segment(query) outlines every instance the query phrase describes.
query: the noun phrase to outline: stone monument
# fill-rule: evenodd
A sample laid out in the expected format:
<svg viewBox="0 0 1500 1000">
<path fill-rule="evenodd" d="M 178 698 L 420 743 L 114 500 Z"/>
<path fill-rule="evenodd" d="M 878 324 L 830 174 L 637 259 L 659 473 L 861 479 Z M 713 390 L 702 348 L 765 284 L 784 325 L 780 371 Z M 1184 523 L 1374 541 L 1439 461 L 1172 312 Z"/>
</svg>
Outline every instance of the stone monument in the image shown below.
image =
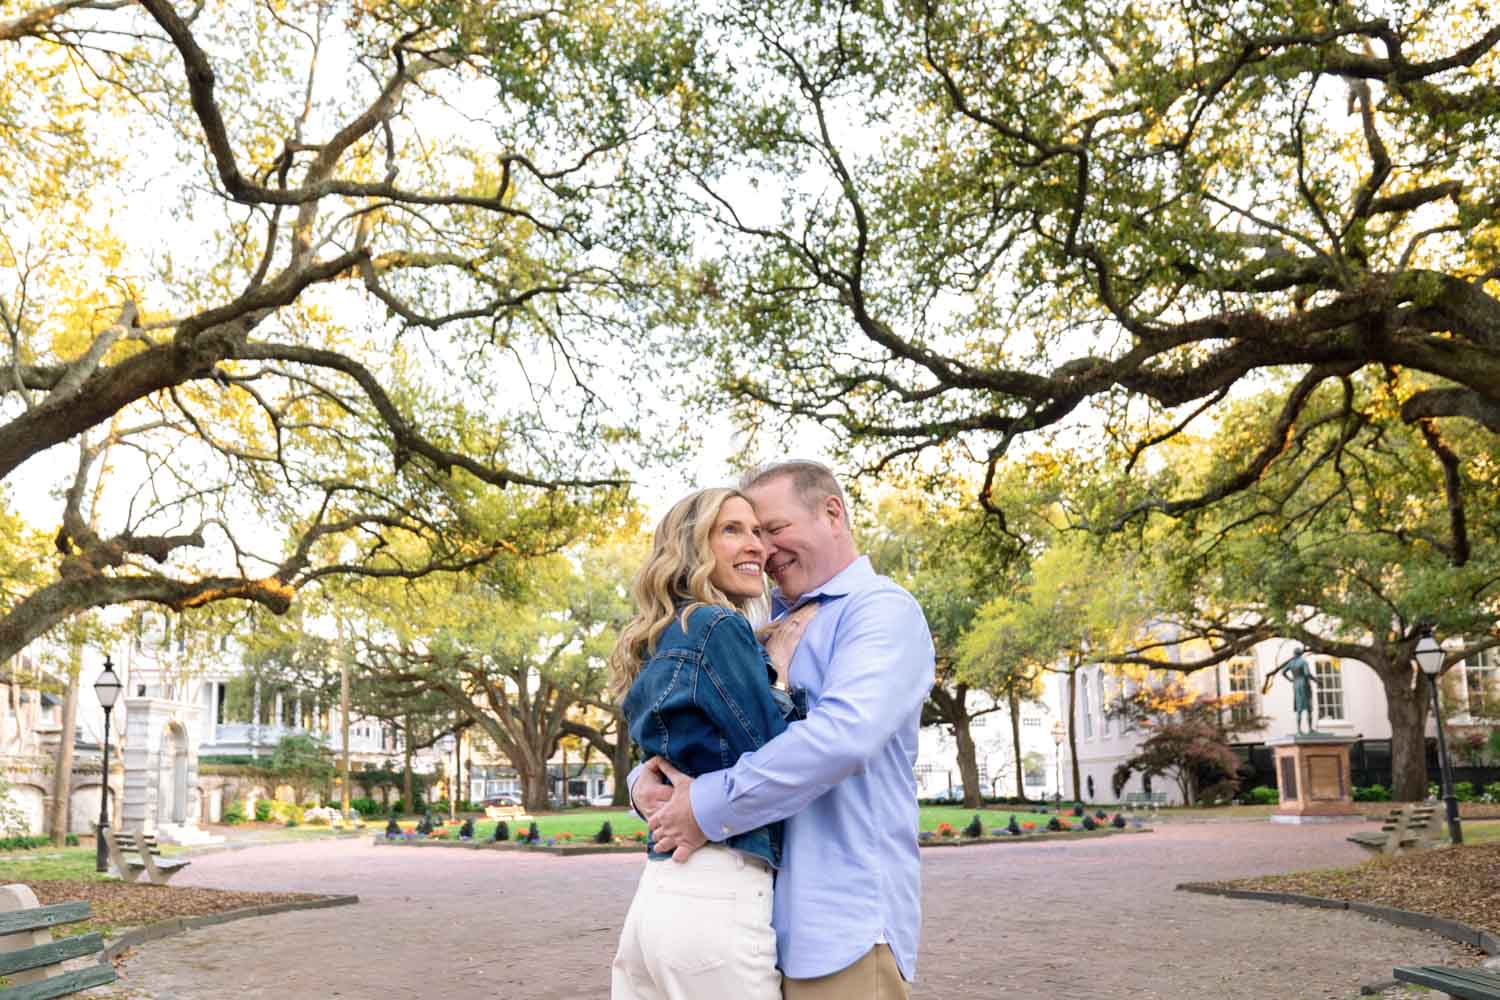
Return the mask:
<svg viewBox="0 0 1500 1000">
<path fill-rule="evenodd" d="M 1350 748 L 1356 739 L 1313 731 L 1268 741 L 1274 749 L 1280 804 L 1270 820 L 1280 823 L 1314 823 L 1359 819 L 1361 815 L 1353 802 L 1350 775 Z"/>
<path fill-rule="evenodd" d="M 124 698 L 126 717 L 124 740 L 124 794 L 119 823 L 123 830 L 153 833 L 164 843 L 189 845 L 219 842 L 222 838 L 212 836 L 202 829 L 197 781 L 197 724 L 198 706 L 149 695 Z"/>
</svg>

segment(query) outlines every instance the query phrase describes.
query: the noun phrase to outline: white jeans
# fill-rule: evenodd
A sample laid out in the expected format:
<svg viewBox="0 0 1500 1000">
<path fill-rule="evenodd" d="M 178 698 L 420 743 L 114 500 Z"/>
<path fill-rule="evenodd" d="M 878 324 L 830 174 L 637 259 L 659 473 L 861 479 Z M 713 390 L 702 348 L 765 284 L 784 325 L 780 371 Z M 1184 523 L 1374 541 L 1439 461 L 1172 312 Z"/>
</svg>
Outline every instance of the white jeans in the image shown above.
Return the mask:
<svg viewBox="0 0 1500 1000">
<path fill-rule="evenodd" d="M 704 845 L 682 865 L 670 860 L 648 861 L 624 924 L 612 971 L 611 1000 L 780 1000 L 782 979 L 776 967 L 776 940 L 771 924 L 773 876 L 768 866 L 719 845 Z"/>
</svg>

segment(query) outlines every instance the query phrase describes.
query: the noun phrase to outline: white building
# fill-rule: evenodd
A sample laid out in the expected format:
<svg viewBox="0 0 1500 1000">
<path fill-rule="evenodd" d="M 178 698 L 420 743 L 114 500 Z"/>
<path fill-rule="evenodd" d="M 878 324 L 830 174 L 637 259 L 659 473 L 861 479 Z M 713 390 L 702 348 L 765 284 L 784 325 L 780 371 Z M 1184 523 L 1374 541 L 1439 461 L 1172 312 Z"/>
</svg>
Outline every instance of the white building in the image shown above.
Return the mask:
<svg viewBox="0 0 1500 1000">
<path fill-rule="evenodd" d="M 1083 801 L 1106 803 L 1120 801 L 1110 785 L 1116 768 L 1135 753 L 1142 736 L 1106 711 L 1130 682 L 1112 668 L 1094 664 L 1079 671 L 1075 715 L 1077 755 Z M 1268 718 L 1265 727 L 1236 735 L 1236 744 L 1255 745 L 1296 730 L 1292 684 L 1278 676 L 1262 695 L 1263 680 L 1297 648 L 1292 640 L 1274 639 L 1259 644 L 1246 655 L 1188 675 L 1174 674 L 1201 693 L 1223 695 L 1239 692 L 1247 696 L 1232 712 Z M 1307 654 L 1315 674 L 1315 725 L 1318 730 L 1366 740 L 1390 740 L 1383 684 L 1364 662 Z M 1072 760 L 1067 739 L 1055 750 L 1052 730 L 1057 720 L 1067 723 L 1067 680 L 1065 675 L 1048 673 L 1041 705 L 1027 705 L 1022 712 L 1022 754 L 1043 754 L 1046 765 L 1027 777 L 1027 796 L 1048 799 L 1059 791 L 1064 799 L 1073 799 Z M 1500 723 L 1500 650 L 1489 650 L 1452 669 L 1442 683 L 1451 725 L 1490 726 Z M 953 739 L 941 725 L 922 729 L 917 770 L 920 797 L 934 797 L 961 783 Z M 983 726 L 974 730 L 984 794 L 1014 795 L 1013 776 L 992 792 L 996 760 L 1011 769 L 1009 716 L 1002 710 L 982 718 Z M 1149 791 L 1166 793 L 1169 802 L 1180 803 L 1181 795 L 1174 781 L 1159 778 L 1149 783 L 1139 774 L 1133 774 L 1120 793 Z M 1435 735 L 1435 723 L 1429 718 L 1429 735 Z"/>
</svg>

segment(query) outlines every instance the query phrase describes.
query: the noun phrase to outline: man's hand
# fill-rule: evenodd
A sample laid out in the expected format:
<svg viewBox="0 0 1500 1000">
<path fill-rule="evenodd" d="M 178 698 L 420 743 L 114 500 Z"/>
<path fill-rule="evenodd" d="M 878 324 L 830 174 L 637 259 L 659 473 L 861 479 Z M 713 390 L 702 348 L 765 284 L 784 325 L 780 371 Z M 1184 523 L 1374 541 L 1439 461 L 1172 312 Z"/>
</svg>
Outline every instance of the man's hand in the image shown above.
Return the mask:
<svg viewBox="0 0 1500 1000">
<path fill-rule="evenodd" d="M 672 789 L 664 777 L 660 766 L 667 763 L 660 757 L 652 757 L 643 763 L 642 770 L 630 792 L 632 804 L 638 813 L 649 820 L 652 814 L 672 798 Z"/>
<path fill-rule="evenodd" d="M 668 801 L 651 812 L 648 817 L 656 851 L 663 853 L 672 852 L 674 862 L 685 862 L 697 848 L 706 843 L 707 839 L 701 830 L 692 810 L 690 789 L 693 779 L 679 771 L 662 758 L 653 758 L 652 768 L 672 781 L 671 795 Z M 637 788 L 644 779 L 644 773 L 637 783 Z"/>
</svg>

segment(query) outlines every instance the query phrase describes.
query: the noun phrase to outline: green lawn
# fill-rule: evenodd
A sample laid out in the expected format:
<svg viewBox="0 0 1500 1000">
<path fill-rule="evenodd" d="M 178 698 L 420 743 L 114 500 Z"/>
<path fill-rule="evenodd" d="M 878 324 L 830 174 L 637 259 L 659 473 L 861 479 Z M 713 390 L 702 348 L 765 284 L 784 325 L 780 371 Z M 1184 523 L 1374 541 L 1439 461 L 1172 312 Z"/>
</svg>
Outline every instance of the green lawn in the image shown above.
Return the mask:
<svg viewBox="0 0 1500 1000">
<path fill-rule="evenodd" d="M 1465 844 L 1481 844 L 1500 843 L 1500 821 L 1494 820 L 1481 821 L 1465 820 L 1462 824 L 1462 833 Z"/>
<path fill-rule="evenodd" d="M 41 848 L 29 851 L 0 854 L 0 882 L 56 880 L 114 880 L 111 876 L 95 871 L 96 857 L 94 847 L 76 847 L 72 848 Z"/>
<path fill-rule="evenodd" d="M 542 838 L 556 837 L 565 832 L 571 833 L 574 841 L 590 839 L 598 832 L 603 822 L 609 820 L 614 835 L 626 837 L 646 829 L 646 824 L 632 812 L 620 810 L 592 809 L 536 814 L 534 818 Z M 919 829 L 934 832 L 940 823 L 946 822 L 961 831 L 970 822 L 976 811 L 957 806 L 922 806 L 919 811 Z M 1004 827 L 1013 814 L 1018 823 L 1034 822 L 1039 830 L 1045 827 L 1051 815 L 1004 807 L 977 810 L 986 831 Z M 495 822 L 485 819 L 475 819 L 475 839 L 488 840 L 493 836 Z M 513 840 L 518 830 L 524 830 L 529 822 L 509 821 L 510 836 Z M 384 829 L 383 824 L 375 820 L 370 822 L 366 829 L 378 832 Z M 404 827 L 414 827 L 416 819 L 406 818 L 397 821 Z M 1074 817 L 1065 809 L 1063 818 L 1071 821 Z"/>
</svg>

